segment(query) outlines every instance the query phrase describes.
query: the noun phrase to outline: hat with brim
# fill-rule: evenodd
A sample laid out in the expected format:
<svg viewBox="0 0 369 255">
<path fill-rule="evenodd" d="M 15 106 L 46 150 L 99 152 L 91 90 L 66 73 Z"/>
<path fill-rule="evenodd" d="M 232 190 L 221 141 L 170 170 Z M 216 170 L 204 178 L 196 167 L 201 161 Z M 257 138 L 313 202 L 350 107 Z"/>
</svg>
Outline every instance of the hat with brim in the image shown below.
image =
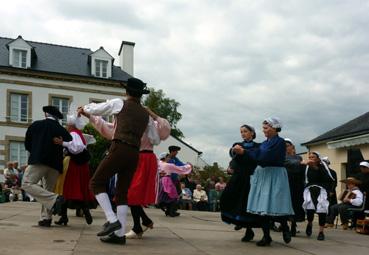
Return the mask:
<svg viewBox="0 0 369 255">
<path fill-rule="evenodd" d="M 340 182 L 342 182 L 346 184 L 352 184 L 356 185 L 356 186 L 361 184 L 361 181 L 356 179 L 357 178 L 351 177 L 349 177 L 343 180 L 340 180 Z"/>
<path fill-rule="evenodd" d="M 43 108 L 43 112 L 47 113 L 53 116 L 58 119 L 63 119 L 63 115 L 59 110 L 59 109 L 53 106 L 48 105 L 50 106 L 44 106 Z"/>
<path fill-rule="evenodd" d="M 129 78 L 126 84 L 123 84 L 123 87 L 129 92 L 134 92 L 142 95 L 143 94 L 149 94 L 150 92 L 151 91 L 147 89 L 146 84 L 139 79 L 135 78 Z"/>
<path fill-rule="evenodd" d="M 180 151 L 182 149 L 178 146 L 173 145 L 168 147 L 169 152 L 178 151 Z"/>
</svg>

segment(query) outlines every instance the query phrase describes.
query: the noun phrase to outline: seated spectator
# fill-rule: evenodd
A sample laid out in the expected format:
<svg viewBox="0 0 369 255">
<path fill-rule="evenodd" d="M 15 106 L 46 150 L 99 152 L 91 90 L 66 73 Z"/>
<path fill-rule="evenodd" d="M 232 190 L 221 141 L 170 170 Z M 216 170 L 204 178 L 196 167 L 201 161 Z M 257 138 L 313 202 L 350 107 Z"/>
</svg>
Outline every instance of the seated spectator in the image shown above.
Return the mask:
<svg viewBox="0 0 369 255">
<path fill-rule="evenodd" d="M 184 182 L 185 186 L 190 189 L 190 190 L 192 194 L 195 188 L 196 188 L 196 184 L 194 180 L 193 179 L 192 175 L 188 174 L 190 175 L 185 175 L 181 178 L 181 182 Z"/>
<path fill-rule="evenodd" d="M 183 183 L 181 183 L 181 187 L 180 202 L 181 209 L 185 209 L 192 210 L 192 193 L 190 189 L 186 187 L 187 186 Z"/>
<path fill-rule="evenodd" d="M 217 199 L 217 192 L 215 188 L 215 183 L 211 181 L 208 186 L 208 195 L 209 211 L 216 211 L 218 197 Z M 219 185 L 216 186 L 219 188 Z"/>
<path fill-rule="evenodd" d="M 206 192 L 203 190 L 201 185 L 199 183 L 196 187 L 196 188 L 193 193 L 193 199 L 196 209 L 200 211 L 206 211 L 208 207 L 208 198 Z"/>
<path fill-rule="evenodd" d="M 14 170 L 14 166 L 13 162 L 7 162 L 7 168 L 4 169 L 4 174 L 5 178 L 14 179 L 14 177 L 18 178 L 18 172 L 15 168 Z"/>
<path fill-rule="evenodd" d="M 216 184 L 217 185 L 219 185 L 221 191 L 222 190 L 223 191 L 224 190 L 226 186 L 226 182 L 225 182 L 223 177 L 221 176 L 220 175 L 219 180 Z"/>
<path fill-rule="evenodd" d="M 8 189 L 9 192 L 7 193 L 8 197 L 9 202 L 20 200 L 22 200 L 22 193 L 20 188 L 21 184 L 18 177 L 18 172 L 14 167 L 14 166 L 13 162 L 9 162 L 7 163 L 7 167 L 5 170 L 4 168 L 5 185 L 5 189 Z"/>
<path fill-rule="evenodd" d="M 355 176 L 361 183 L 359 186 L 359 187 L 362 192 L 366 192 L 366 195 L 369 196 L 369 163 L 365 161 L 364 161 L 360 163 L 360 173 Z M 368 210 L 369 210 L 369 199 L 366 199 L 365 209 Z"/>
<path fill-rule="evenodd" d="M 331 213 L 328 217 L 326 227 L 333 227 L 335 218 L 340 215 L 342 226 L 344 230 L 348 230 L 348 222 L 350 217 L 348 209 L 362 206 L 363 200 L 363 193 L 359 190 L 358 186 L 361 182 L 353 177 L 349 177 L 346 179 L 340 181 L 346 183 L 347 188 L 339 197 L 342 203 L 331 206 Z"/>
</svg>

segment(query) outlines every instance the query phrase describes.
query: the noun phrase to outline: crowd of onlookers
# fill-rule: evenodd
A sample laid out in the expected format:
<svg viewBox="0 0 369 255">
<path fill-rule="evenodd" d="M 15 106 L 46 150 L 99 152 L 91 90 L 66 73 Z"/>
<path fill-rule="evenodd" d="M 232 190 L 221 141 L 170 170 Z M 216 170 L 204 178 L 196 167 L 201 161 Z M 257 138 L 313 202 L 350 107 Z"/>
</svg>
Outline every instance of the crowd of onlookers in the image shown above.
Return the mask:
<svg viewBox="0 0 369 255">
<path fill-rule="evenodd" d="M 212 176 L 205 181 L 205 185 L 201 185 L 201 178 L 190 175 L 186 175 L 180 179 L 181 183 L 181 191 L 179 199 L 179 208 L 186 210 L 212 211 L 220 211 L 219 204 L 220 198 L 223 191 L 226 186 L 226 182 L 225 182 L 223 177 Z"/>
<path fill-rule="evenodd" d="M 192 175 L 181 176 L 180 181 L 180 186 L 179 205 L 180 209 L 189 210 L 212 211 L 219 211 L 219 202 L 222 192 L 226 186 L 226 183 L 223 177 L 212 176 L 206 180 L 202 180 L 197 174 L 190 174 Z M 25 166 L 19 167 L 18 162 L 8 162 L 7 166 L 4 170 L 0 170 L 0 202 L 25 201 L 31 201 L 34 199 L 30 195 L 25 193 L 21 186 L 23 174 L 24 174 Z"/>
<path fill-rule="evenodd" d="M 13 162 L 7 162 L 7 166 L 4 170 L 0 170 L 0 203 L 6 202 L 19 201 L 31 201 L 33 200 L 29 195 L 25 193 L 21 186 L 22 182 L 23 175 L 25 170 L 25 166 L 19 167 L 19 163 L 15 161 Z"/>
</svg>

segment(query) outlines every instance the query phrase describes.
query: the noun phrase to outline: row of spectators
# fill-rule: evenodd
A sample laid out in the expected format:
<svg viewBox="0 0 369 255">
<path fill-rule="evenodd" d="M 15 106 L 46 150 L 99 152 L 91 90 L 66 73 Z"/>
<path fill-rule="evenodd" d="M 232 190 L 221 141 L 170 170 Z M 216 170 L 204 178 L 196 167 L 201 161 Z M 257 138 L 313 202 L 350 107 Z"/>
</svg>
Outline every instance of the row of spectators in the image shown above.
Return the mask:
<svg viewBox="0 0 369 255">
<path fill-rule="evenodd" d="M 7 162 L 7 166 L 4 170 L 0 170 L 0 202 L 24 201 L 28 201 L 33 200 L 21 189 L 22 180 L 23 176 L 26 166 L 19 167 L 18 162 Z"/>
</svg>

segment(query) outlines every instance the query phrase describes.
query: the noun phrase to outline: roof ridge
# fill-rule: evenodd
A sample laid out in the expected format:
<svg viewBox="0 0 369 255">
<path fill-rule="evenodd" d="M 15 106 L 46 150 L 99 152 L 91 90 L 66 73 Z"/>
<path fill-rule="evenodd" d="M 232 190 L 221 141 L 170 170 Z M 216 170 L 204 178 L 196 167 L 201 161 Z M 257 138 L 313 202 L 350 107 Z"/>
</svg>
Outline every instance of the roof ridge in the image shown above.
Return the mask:
<svg viewBox="0 0 369 255">
<path fill-rule="evenodd" d="M 309 144 L 309 143 L 322 141 L 328 139 L 341 137 L 347 135 L 349 134 L 336 134 L 335 133 L 335 132 L 341 130 L 341 129 L 366 117 L 369 115 L 369 111 L 357 116 L 357 117 L 347 121 L 344 123 L 334 128 L 332 128 L 328 130 L 320 135 L 308 141 L 309 142 L 302 143 L 302 145 Z M 368 130 L 368 127 L 361 127 L 355 131 L 352 131 L 348 133 L 351 134 L 359 133 Z"/>
<path fill-rule="evenodd" d="M 24 41 L 32 43 L 42 44 L 46 45 L 62 47 L 69 48 L 80 49 L 92 51 L 91 50 L 90 48 L 84 48 L 80 47 L 72 46 L 57 44 L 41 42 L 36 41 L 26 40 L 23 38 L 22 38 Z M 12 38 L 4 37 L 0 36 L 0 39 L 4 39 L 15 40 L 18 38 Z"/>
</svg>

